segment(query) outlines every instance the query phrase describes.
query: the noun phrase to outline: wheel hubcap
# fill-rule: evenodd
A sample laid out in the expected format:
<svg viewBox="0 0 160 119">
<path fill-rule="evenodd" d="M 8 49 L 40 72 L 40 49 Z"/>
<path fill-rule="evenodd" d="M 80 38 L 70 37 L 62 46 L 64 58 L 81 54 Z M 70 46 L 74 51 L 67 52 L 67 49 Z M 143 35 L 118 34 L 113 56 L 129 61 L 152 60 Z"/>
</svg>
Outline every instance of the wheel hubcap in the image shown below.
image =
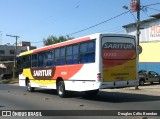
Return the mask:
<svg viewBox="0 0 160 119">
<path fill-rule="evenodd" d="M 32 89 L 31 88 L 31 85 L 29 81 L 28 83 L 28 90 Z"/>
<path fill-rule="evenodd" d="M 63 87 L 60 83 L 59 88 L 59 94 L 62 95 L 63 93 Z"/>
</svg>

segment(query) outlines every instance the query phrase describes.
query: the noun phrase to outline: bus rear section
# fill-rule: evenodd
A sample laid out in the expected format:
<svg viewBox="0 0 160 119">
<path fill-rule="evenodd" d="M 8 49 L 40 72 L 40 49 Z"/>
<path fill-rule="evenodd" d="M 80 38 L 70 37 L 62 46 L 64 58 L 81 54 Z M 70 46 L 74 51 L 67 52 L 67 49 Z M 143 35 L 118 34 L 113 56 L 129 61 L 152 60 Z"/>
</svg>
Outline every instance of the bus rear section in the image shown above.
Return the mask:
<svg viewBox="0 0 160 119">
<path fill-rule="evenodd" d="M 134 86 L 138 85 L 137 74 L 137 61 L 136 44 L 135 37 L 128 35 L 107 35 L 109 36 L 102 35 L 101 38 L 102 59 L 102 69 L 101 67 L 102 73 L 102 80 L 101 88 L 110 88 L 127 87 Z"/>
</svg>

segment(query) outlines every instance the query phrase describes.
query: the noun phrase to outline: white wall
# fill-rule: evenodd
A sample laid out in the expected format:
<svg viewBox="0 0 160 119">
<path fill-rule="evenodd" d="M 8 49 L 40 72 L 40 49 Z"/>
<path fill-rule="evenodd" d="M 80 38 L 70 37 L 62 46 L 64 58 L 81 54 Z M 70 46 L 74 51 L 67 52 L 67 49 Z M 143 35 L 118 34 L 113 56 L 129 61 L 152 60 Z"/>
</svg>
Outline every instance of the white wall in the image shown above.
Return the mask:
<svg viewBox="0 0 160 119">
<path fill-rule="evenodd" d="M 151 21 L 147 22 L 143 22 L 140 26 L 141 30 L 139 31 L 141 32 L 140 37 L 140 42 L 144 42 L 155 41 L 160 41 L 160 19 L 158 19 Z M 137 36 L 136 35 L 136 27 L 134 24 L 134 26 L 126 28 L 127 33 L 133 35 Z"/>
</svg>

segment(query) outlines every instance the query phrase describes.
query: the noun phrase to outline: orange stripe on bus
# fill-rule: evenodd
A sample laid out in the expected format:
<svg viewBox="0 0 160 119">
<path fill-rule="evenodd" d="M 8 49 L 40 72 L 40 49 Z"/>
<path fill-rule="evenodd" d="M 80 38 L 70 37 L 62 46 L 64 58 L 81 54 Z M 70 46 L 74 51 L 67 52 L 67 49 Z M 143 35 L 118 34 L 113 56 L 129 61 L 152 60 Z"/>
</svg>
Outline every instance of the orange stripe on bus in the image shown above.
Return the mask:
<svg viewBox="0 0 160 119">
<path fill-rule="evenodd" d="M 83 64 L 75 64 L 77 65 L 72 65 L 60 66 L 56 66 L 55 71 L 55 73 L 52 79 L 57 79 L 57 77 L 61 77 L 65 80 L 68 80 L 69 79 L 77 73 L 78 73 L 83 66 Z"/>
</svg>

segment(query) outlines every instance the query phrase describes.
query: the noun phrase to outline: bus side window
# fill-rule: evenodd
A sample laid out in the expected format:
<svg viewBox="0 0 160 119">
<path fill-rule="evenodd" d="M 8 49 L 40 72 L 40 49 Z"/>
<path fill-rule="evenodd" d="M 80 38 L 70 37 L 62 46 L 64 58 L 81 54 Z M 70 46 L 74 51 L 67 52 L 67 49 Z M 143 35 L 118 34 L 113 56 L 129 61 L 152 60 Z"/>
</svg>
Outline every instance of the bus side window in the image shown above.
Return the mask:
<svg viewBox="0 0 160 119">
<path fill-rule="evenodd" d="M 22 57 L 18 57 L 17 60 L 17 73 L 21 74 L 23 70 L 23 66 Z"/>
<path fill-rule="evenodd" d="M 17 60 L 17 68 L 18 70 L 22 68 L 22 62 L 21 57 L 18 57 Z"/>
<path fill-rule="evenodd" d="M 78 64 L 78 54 L 79 50 L 78 46 L 80 45 L 76 44 L 75 45 L 67 46 L 66 49 L 66 64 Z"/>
<path fill-rule="evenodd" d="M 95 41 L 89 41 L 91 42 L 81 43 L 80 46 L 80 63 L 91 63 L 95 62 Z"/>
<path fill-rule="evenodd" d="M 31 62 L 30 55 L 26 55 L 28 56 L 24 56 L 22 59 L 23 63 L 23 68 L 30 68 L 31 64 Z"/>
<path fill-rule="evenodd" d="M 72 53 L 72 46 L 67 46 L 66 49 L 66 64 L 73 64 Z"/>
<path fill-rule="evenodd" d="M 78 64 L 79 63 L 78 60 L 79 47 L 79 45 L 77 44 L 75 45 L 73 45 L 73 64 Z"/>
<path fill-rule="evenodd" d="M 45 66 L 44 55 L 45 57 L 45 52 L 41 52 L 43 53 L 38 53 L 38 67 L 42 67 Z"/>
<path fill-rule="evenodd" d="M 38 54 L 33 54 L 31 58 L 31 66 L 33 67 L 37 67 L 38 62 L 37 55 Z"/>
<path fill-rule="evenodd" d="M 53 53 L 55 53 L 51 50 L 52 51 L 47 51 L 45 54 L 46 66 L 53 66 Z"/>
<path fill-rule="evenodd" d="M 65 63 L 65 47 L 61 47 L 63 48 L 60 48 L 60 52 L 61 56 L 60 54 L 60 60 L 59 58 L 60 62 L 60 65 L 64 65 Z"/>
<path fill-rule="evenodd" d="M 80 63 L 87 63 L 87 54 L 86 56 L 87 50 L 87 43 L 84 43 L 80 44 Z"/>
<path fill-rule="evenodd" d="M 54 62 L 55 60 L 55 65 L 60 65 L 60 60 L 59 62 L 60 54 L 60 48 L 56 48 L 58 49 L 55 49 L 55 55 Z"/>
<path fill-rule="evenodd" d="M 88 62 L 95 62 L 95 42 L 93 41 L 94 42 L 89 42 L 88 45 Z"/>
</svg>

